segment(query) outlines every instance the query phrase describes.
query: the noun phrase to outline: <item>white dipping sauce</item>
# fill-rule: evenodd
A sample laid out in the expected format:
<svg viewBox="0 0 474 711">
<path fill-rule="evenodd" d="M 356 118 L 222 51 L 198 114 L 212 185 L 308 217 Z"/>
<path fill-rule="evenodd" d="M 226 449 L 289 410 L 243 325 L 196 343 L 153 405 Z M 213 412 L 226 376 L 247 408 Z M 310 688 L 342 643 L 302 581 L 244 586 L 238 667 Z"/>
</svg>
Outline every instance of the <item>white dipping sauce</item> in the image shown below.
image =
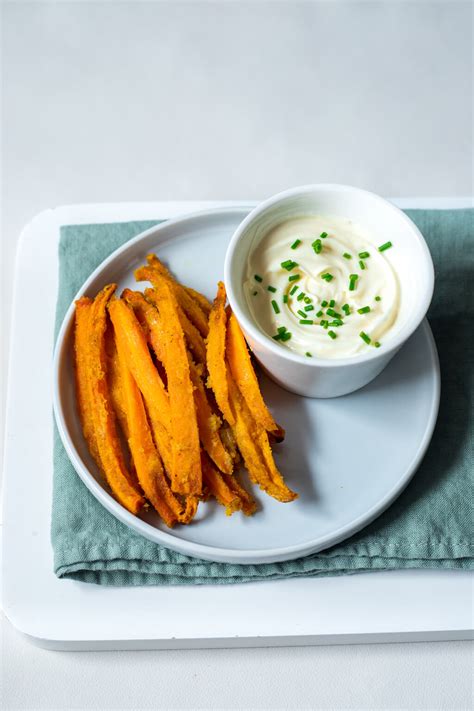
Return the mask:
<svg viewBox="0 0 474 711">
<path fill-rule="evenodd" d="M 384 338 L 396 328 L 400 302 L 398 280 L 386 256 L 386 250 L 378 251 L 384 242 L 383 237 L 375 245 L 361 229 L 350 220 L 317 216 L 288 219 L 270 231 L 249 255 L 244 290 L 250 311 L 257 325 L 277 342 L 301 355 L 335 359 L 358 355 L 383 344 Z M 357 310 L 369 307 L 370 311 L 360 314 Z M 350 289 L 351 275 L 357 275 L 357 279 L 352 278 L 353 291 Z M 301 241 L 293 250 L 292 246 L 297 240 Z M 359 257 L 360 252 L 370 256 Z M 312 323 L 299 323 L 304 320 Z"/>
</svg>

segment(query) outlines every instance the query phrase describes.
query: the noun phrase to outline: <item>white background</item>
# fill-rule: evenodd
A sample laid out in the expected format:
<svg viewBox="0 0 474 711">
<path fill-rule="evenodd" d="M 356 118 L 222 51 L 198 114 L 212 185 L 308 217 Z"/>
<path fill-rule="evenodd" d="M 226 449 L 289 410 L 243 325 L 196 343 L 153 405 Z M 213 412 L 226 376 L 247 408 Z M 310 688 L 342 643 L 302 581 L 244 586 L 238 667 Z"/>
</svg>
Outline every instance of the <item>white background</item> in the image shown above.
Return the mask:
<svg viewBox="0 0 474 711">
<path fill-rule="evenodd" d="M 199 199 L 260 199 L 286 187 L 307 182 L 348 182 L 391 196 L 459 196 L 472 194 L 472 3 L 455 1 L 327 2 L 3 2 L 2 7 L 2 332 L 2 374 L 6 366 L 13 259 L 19 230 L 39 211 L 65 203 L 134 200 Z M 472 701 L 471 650 L 469 643 L 424 644 L 290 649 L 115 653 L 51 653 L 30 647 L 3 621 L 2 654 L 3 709 L 85 709 L 206 708 L 467 709 Z"/>
</svg>

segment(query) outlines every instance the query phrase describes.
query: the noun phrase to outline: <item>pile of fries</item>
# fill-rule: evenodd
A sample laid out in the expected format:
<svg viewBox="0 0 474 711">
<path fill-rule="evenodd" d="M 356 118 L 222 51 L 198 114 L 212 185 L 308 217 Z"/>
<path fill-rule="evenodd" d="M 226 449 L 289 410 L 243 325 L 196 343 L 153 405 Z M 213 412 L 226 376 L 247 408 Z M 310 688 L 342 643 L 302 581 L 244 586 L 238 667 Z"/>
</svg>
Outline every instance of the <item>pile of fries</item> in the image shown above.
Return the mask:
<svg viewBox="0 0 474 711">
<path fill-rule="evenodd" d="M 170 528 L 176 523 L 187 524 L 193 519 L 200 501 L 214 496 L 229 515 L 239 510 L 249 516 L 256 511 L 256 502 L 234 473 L 242 457 L 251 481 L 280 502 L 290 502 L 298 496 L 287 487 L 274 462 L 270 442 L 283 441 L 284 431 L 276 423 L 264 402 L 241 328 L 226 302 L 225 286 L 220 282 L 213 306 L 201 293 L 179 284 L 155 255 L 148 255 L 146 264 L 135 272 L 136 280 L 152 284 L 143 292 L 126 289 L 119 299 L 114 297 L 116 284 L 107 285 L 94 299 L 83 297 L 76 302 L 75 337 L 75 363 L 77 399 L 84 436 L 94 459 L 103 473 L 113 495 L 130 513 L 137 514 L 151 505 Z"/>
</svg>

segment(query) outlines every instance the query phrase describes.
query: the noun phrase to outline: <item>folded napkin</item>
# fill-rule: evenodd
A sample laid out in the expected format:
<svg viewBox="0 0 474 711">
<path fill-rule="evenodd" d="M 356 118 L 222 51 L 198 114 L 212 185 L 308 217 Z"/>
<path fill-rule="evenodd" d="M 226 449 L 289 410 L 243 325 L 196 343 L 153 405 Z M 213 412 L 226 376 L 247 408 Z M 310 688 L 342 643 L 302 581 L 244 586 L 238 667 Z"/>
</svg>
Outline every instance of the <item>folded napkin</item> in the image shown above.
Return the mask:
<svg viewBox="0 0 474 711">
<path fill-rule="evenodd" d="M 388 510 L 364 530 L 343 543 L 323 552 L 293 561 L 274 564 L 246 565 L 212 563 L 181 555 L 143 538 L 118 521 L 99 504 L 77 476 L 64 450 L 56 429 L 54 440 L 54 477 L 52 519 L 52 540 L 55 572 L 58 577 L 107 585 L 146 585 L 196 583 L 226 583 L 297 576 L 338 575 L 362 571 L 417 568 L 468 569 L 473 568 L 472 507 L 472 368 L 474 360 L 472 321 L 474 310 L 472 282 L 473 275 L 474 209 L 458 210 L 412 210 L 406 211 L 423 233 L 432 253 L 437 276 L 436 289 L 429 316 L 440 356 L 442 379 L 441 407 L 433 440 L 421 466 L 408 487 Z M 56 331 L 76 292 L 95 267 L 120 245 L 158 221 L 62 227 L 59 248 L 60 265 Z"/>
</svg>

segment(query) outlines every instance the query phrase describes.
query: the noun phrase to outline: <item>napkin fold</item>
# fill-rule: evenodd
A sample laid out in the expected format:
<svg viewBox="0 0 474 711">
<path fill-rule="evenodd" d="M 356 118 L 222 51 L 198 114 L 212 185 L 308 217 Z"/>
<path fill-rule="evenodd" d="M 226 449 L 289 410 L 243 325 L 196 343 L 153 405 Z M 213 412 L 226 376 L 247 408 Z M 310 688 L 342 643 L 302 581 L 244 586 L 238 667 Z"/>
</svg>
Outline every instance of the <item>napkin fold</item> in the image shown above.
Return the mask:
<svg viewBox="0 0 474 711">
<path fill-rule="evenodd" d="M 118 521 L 98 503 L 76 474 L 65 452 L 56 429 L 54 435 L 54 469 L 51 537 L 54 554 L 54 570 L 58 577 L 105 585 L 142 585 L 228 583 L 301 576 L 339 575 L 364 571 L 413 568 L 472 569 L 474 557 L 472 492 L 473 488 L 472 405 L 474 350 L 472 327 L 474 311 L 474 292 L 472 285 L 474 270 L 474 209 L 455 210 L 406 210 L 408 214 L 421 230 L 430 248 L 436 271 L 436 290 L 428 316 L 439 352 L 442 380 L 440 413 L 432 442 L 422 464 L 409 485 L 393 505 L 369 526 L 348 540 L 323 552 L 292 561 L 273 564 L 243 565 L 212 563 L 179 554 L 143 538 Z M 128 240 L 160 221 L 67 226 L 61 229 L 59 249 L 59 285 L 56 320 L 56 335 L 69 304 L 85 279 L 109 254 Z"/>
</svg>

